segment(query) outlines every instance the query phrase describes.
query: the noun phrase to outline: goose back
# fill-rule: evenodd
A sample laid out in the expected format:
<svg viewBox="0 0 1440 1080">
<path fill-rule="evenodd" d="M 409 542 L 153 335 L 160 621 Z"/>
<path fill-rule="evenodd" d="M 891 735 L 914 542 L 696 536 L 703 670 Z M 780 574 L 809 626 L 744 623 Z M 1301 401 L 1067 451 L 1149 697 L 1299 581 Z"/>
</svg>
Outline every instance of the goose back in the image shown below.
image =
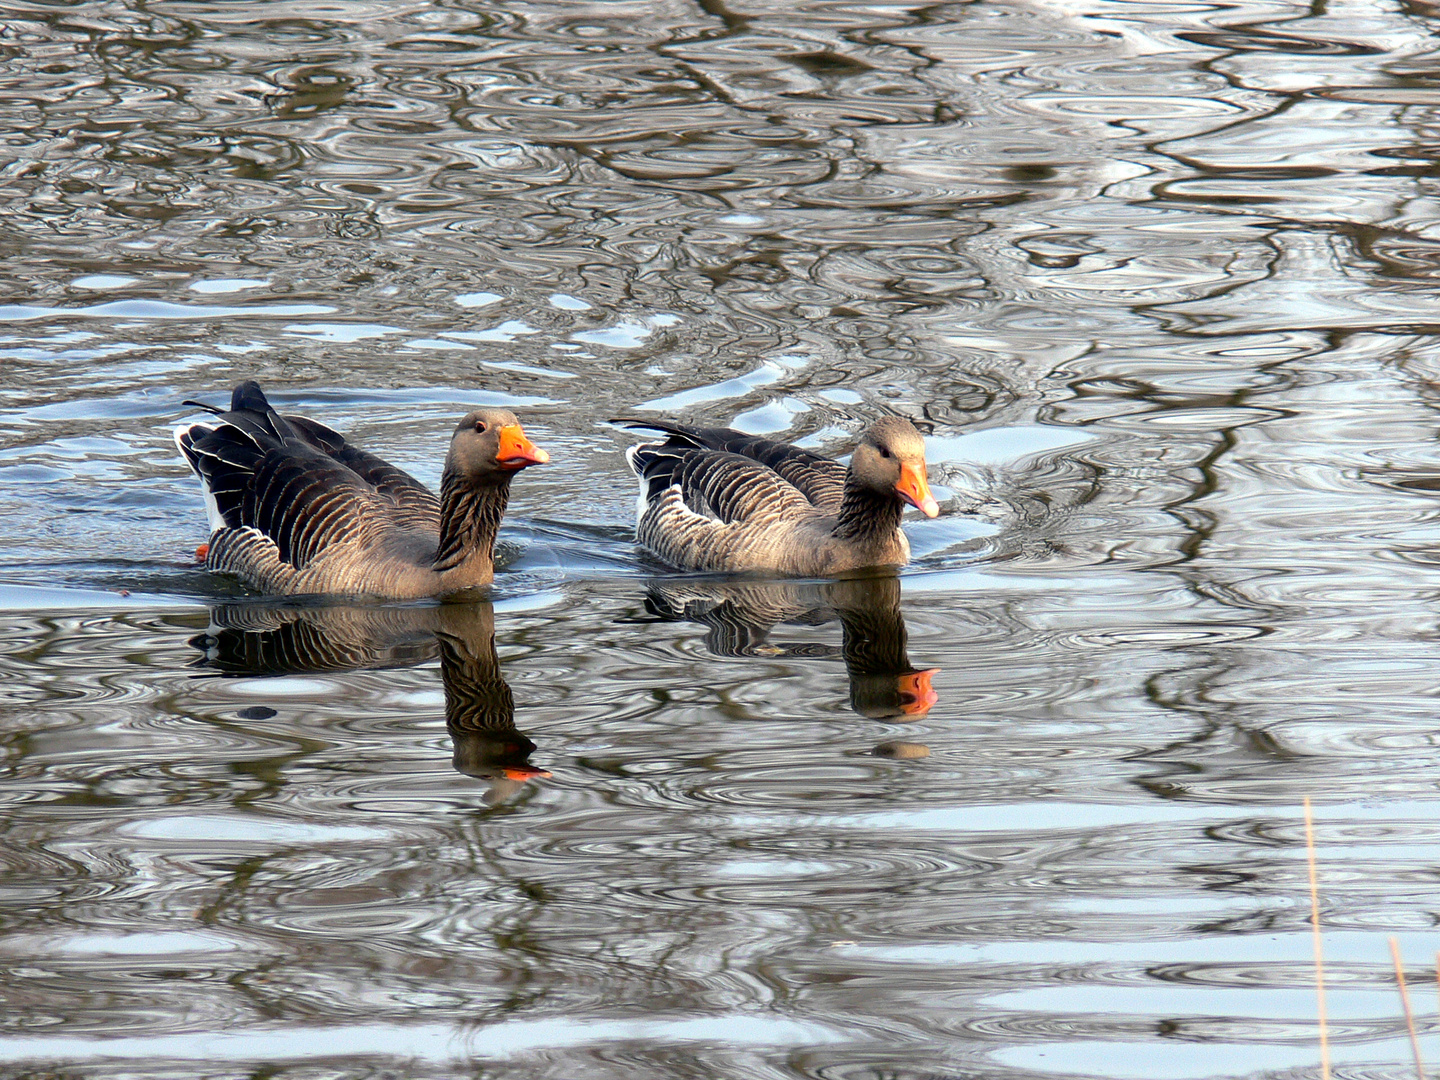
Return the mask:
<svg viewBox="0 0 1440 1080">
<path fill-rule="evenodd" d="M 627 427 L 664 432 L 668 437 L 665 443 L 646 446 L 644 450 L 668 448 L 673 451 L 706 449 L 734 454 L 764 466 L 796 489 L 813 505 L 828 512 L 837 512 L 843 498 L 846 469 L 839 463 L 794 445 L 747 434 L 731 428 L 702 428 L 666 420 L 621 420 Z"/>
<path fill-rule="evenodd" d="M 347 443 L 341 435 L 324 425 L 305 417 L 293 416 L 286 418 L 310 442 L 356 475 L 378 495 L 390 502 L 390 520 L 422 529 L 438 528 L 441 510 L 440 501 L 426 486 L 404 471 L 375 455 Z"/>
</svg>

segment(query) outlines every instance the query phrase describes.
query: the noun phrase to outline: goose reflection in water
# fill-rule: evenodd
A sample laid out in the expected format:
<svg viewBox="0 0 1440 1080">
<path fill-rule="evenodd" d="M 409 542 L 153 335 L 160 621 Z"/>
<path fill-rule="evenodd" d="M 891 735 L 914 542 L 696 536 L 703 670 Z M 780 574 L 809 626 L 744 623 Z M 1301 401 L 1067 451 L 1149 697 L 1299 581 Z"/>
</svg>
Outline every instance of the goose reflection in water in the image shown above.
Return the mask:
<svg viewBox="0 0 1440 1080">
<path fill-rule="evenodd" d="M 825 657 L 842 656 L 847 669 L 851 709 L 868 718 L 896 722 L 920 720 L 939 700 L 929 681 L 938 669 L 920 669 L 911 664 L 907 652 L 907 632 L 900 608 L 900 582 L 894 576 L 874 576 L 814 583 L 782 581 L 746 581 L 718 582 L 673 580 L 652 582 L 647 588 L 646 607 L 651 615 L 667 621 L 687 620 L 707 626 L 706 647 L 720 656 Z M 783 623 L 818 626 L 837 618 L 842 626 L 842 645 L 781 644 L 768 640 L 775 627 Z M 877 748 L 882 756 L 921 757 L 919 744 L 898 744 L 912 749 L 896 753 Z"/>
<path fill-rule="evenodd" d="M 212 608 L 210 629 L 189 642 L 204 654 L 195 664 L 226 675 L 277 675 L 391 668 L 417 665 L 439 657 L 444 688 L 446 724 L 454 746 L 453 766 L 460 772 L 489 783 L 483 801 L 492 806 L 514 795 L 528 780 L 550 776 L 527 761 L 536 745 L 515 728 L 513 695 L 502 675 L 495 644 L 493 606 L 482 602 L 411 608 L 323 607 L 305 608 L 256 605 L 228 605 Z"/>
</svg>

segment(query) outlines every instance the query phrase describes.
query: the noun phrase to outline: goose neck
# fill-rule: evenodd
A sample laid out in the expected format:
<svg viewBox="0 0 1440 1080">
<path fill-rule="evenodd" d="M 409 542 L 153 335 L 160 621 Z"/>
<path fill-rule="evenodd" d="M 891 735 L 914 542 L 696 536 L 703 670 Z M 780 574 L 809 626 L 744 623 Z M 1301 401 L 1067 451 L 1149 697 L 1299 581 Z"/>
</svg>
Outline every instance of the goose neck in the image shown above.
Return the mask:
<svg viewBox="0 0 1440 1080">
<path fill-rule="evenodd" d="M 897 499 L 889 495 L 876 492 L 858 483 L 853 476 L 847 476 L 842 503 L 838 512 L 833 535 L 839 539 L 852 543 L 884 542 L 893 538 L 900 525 L 903 507 Z"/>
<path fill-rule="evenodd" d="M 511 477 L 505 475 L 498 483 L 478 484 L 446 470 L 441 487 L 440 539 L 433 566 L 436 571 L 443 572 L 471 568 L 488 576 L 493 567 L 494 546 L 507 504 Z"/>
</svg>

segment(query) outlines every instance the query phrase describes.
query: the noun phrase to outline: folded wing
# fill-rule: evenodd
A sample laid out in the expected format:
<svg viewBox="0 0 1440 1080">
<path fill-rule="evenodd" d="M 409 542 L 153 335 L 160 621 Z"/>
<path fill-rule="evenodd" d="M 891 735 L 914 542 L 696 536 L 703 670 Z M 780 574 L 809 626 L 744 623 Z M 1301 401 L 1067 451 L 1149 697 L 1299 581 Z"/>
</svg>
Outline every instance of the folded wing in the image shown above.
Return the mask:
<svg viewBox="0 0 1440 1080">
<path fill-rule="evenodd" d="M 212 530 L 247 530 L 252 532 L 237 549 L 253 550 L 263 536 L 275 546 L 274 559 L 300 570 L 335 543 L 370 540 L 378 530 L 396 527 L 438 531 L 440 502 L 414 478 L 377 457 L 349 446 L 337 432 L 308 418 L 281 416 L 271 407 L 256 383 L 246 382 L 235 390 L 230 411 L 198 405 L 217 416 L 219 425 L 193 424 L 176 429 L 176 444 L 204 484 L 210 506 Z"/>
<path fill-rule="evenodd" d="M 751 435 L 728 428 L 702 428 L 665 420 L 623 419 L 616 421 L 631 429 L 660 431 L 668 436 L 666 443 L 657 445 L 670 449 L 705 449 L 736 455 L 761 465 L 796 489 L 815 507 L 827 513 L 837 512 L 843 498 L 846 470 L 842 464 L 792 445 Z"/>
</svg>

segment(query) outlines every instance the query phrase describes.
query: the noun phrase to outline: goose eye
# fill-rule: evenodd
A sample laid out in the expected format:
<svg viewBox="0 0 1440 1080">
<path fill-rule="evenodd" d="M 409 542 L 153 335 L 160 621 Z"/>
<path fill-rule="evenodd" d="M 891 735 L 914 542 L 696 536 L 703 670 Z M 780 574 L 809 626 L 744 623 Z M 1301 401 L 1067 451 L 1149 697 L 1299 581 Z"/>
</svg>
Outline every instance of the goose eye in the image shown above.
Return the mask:
<svg viewBox="0 0 1440 1080">
<path fill-rule="evenodd" d="M 483 433 L 487 431 L 487 426 L 485 422 L 481 420 L 477 420 L 474 426 L 474 430 L 478 433 Z"/>
<path fill-rule="evenodd" d="M 892 455 L 888 448 L 882 446 L 878 448 L 882 458 L 889 459 Z"/>
</svg>

